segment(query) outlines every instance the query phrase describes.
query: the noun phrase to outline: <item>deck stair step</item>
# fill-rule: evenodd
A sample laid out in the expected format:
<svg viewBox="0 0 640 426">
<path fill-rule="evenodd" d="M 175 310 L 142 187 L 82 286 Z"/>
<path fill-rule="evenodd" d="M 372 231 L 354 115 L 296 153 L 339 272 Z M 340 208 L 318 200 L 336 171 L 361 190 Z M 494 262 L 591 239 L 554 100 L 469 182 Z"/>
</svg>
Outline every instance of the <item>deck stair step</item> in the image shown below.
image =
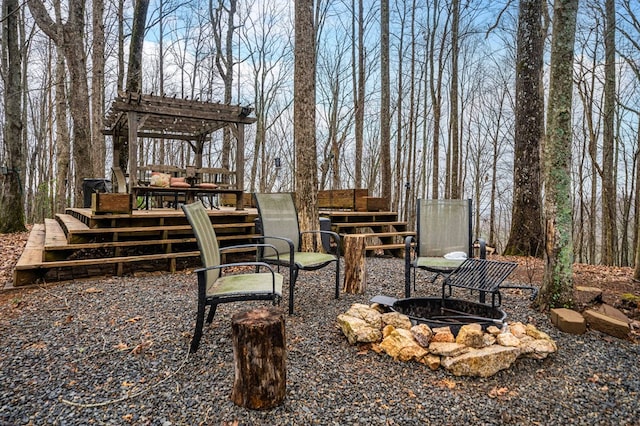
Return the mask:
<svg viewBox="0 0 640 426">
<path fill-rule="evenodd" d="M 367 254 L 378 254 L 381 252 L 388 255 L 398 256 L 402 256 L 404 252 L 404 240 L 407 236 L 415 235 L 415 232 L 408 230 L 408 226 L 407 222 L 398 220 L 398 213 L 386 211 L 331 211 L 329 212 L 320 212 L 323 216 L 328 218 L 331 222 L 331 229 L 341 235 L 362 235 L 366 236 L 366 250 Z"/>
</svg>

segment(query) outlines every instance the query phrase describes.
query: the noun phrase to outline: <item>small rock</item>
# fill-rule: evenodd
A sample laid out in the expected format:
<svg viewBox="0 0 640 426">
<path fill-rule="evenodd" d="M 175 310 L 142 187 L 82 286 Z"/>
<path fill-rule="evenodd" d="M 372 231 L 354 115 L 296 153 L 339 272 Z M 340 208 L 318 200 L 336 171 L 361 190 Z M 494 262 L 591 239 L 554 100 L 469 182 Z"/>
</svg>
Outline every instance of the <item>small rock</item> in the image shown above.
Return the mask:
<svg viewBox="0 0 640 426">
<path fill-rule="evenodd" d="M 432 337 L 433 333 L 431 329 L 428 325 L 424 324 L 419 324 L 412 327 L 411 331 L 414 337 L 419 344 L 424 347 L 428 347 Z"/>
</svg>

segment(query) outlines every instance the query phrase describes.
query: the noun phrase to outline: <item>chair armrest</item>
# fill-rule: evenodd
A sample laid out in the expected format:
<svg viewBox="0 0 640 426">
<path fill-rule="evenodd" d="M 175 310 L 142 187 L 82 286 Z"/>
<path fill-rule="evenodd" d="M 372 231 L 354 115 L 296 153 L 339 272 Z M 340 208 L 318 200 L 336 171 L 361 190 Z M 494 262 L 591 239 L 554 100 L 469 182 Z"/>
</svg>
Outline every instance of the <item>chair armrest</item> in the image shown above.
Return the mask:
<svg viewBox="0 0 640 426">
<path fill-rule="evenodd" d="M 275 246 L 271 244 L 263 243 L 252 243 L 248 244 L 244 244 L 229 246 L 222 248 L 219 249 L 219 252 L 222 253 L 229 250 L 233 249 L 244 248 L 250 248 L 254 247 L 257 248 L 262 247 L 260 248 L 265 248 L 265 247 L 273 249 L 279 261 L 279 254 L 277 251 Z M 263 238 L 261 237 L 255 237 L 258 238 Z"/>
<path fill-rule="evenodd" d="M 239 262 L 222 264 L 203 268 L 196 269 L 195 272 L 199 274 L 203 273 L 209 270 L 222 269 L 230 267 L 247 266 L 255 266 L 259 267 L 263 266 L 269 269 L 273 275 L 274 271 L 272 266 L 265 262 L 253 261 L 247 261 L 245 262 Z"/>
<path fill-rule="evenodd" d="M 324 234 L 328 235 L 333 239 L 336 244 L 336 252 L 332 254 L 334 254 L 338 255 L 340 248 L 341 240 L 340 235 L 333 231 L 323 230 L 310 230 L 306 231 L 301 231 L 300 234 L 319 234 L 323 235 Z"/>
</svg>

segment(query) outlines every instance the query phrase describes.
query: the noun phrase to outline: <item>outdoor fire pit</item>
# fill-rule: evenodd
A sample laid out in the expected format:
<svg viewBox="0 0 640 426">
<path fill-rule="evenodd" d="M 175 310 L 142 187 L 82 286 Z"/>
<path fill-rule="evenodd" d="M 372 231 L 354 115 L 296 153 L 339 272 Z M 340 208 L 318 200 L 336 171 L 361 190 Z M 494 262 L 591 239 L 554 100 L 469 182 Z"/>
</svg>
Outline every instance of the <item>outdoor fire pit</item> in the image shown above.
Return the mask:
<svg viewBox="0 0 640 426">
<path fill-rule="evenodd" d="M 375 296 L 370 302 L 386 306 L 396 312 L 406 315 L 416 324 L 423 323 L 432 328 L 441 327 L 449 327 L 455 336 L 464 324 L 477 323 L 484 329 L 492 325 L 502 329 L 507 315 L 501 308 L 490 305 L 452 298 L 415 298 L 397 299 L 386 296 Z"/>
</svg>

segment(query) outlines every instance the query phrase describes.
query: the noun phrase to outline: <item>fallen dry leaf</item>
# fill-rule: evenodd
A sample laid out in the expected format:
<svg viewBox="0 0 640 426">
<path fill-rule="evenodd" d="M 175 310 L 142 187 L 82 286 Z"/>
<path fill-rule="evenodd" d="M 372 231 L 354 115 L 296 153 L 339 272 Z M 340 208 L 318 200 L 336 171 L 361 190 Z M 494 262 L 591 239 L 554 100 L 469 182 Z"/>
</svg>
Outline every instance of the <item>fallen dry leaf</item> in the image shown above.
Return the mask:
<svg viewBox="0 0 640 426">
<path fill-rule="evenodd" d="M 102 293 L 103 291 L 104 290 L 93 287 L 90 287 L 85 290 L 86 293 Z"/>
<path fill-rule="evenodd" d="M 134 323 L 142 319 L 142 316 L 137 316 L 126 320 L 127 322 Z"/>
<path fill-rule="evenodd" d="M 508 392 L 508 388 L 504 387 L 498 387 L 496 386 L 490 390 L 489 394 L 488 394 L 490 398 L 498 398 L 503 396 L 507 394 Z"/>
<path fill-rule="evenodd" d="M 445 378 L 446 379 L 439 380 L 434 383 L 437 387 L 450 389 L 450 390 L 455 388 L 457 384 L 453 381 Z"/>
<path fill-rule="evenodd" d="M 115 349 L 122 351 L 127 350 L 129 348 L 127 344 L 121 342 L 114 346 L 114 350 Z"/>
</svg>

